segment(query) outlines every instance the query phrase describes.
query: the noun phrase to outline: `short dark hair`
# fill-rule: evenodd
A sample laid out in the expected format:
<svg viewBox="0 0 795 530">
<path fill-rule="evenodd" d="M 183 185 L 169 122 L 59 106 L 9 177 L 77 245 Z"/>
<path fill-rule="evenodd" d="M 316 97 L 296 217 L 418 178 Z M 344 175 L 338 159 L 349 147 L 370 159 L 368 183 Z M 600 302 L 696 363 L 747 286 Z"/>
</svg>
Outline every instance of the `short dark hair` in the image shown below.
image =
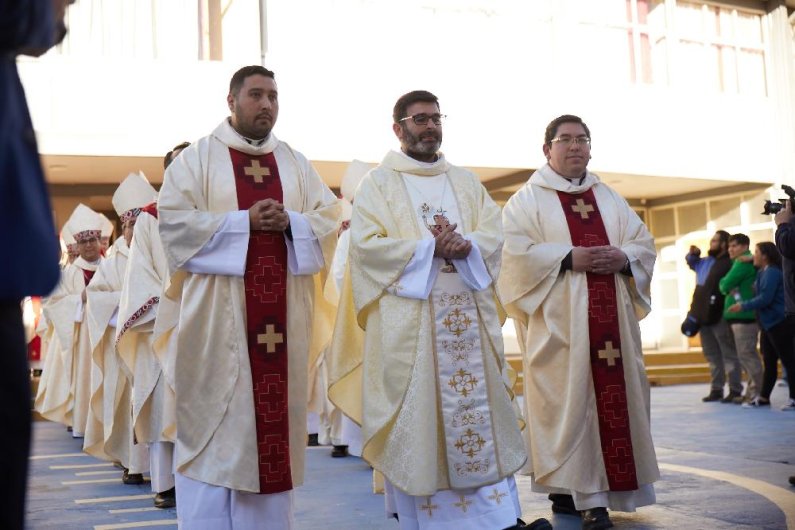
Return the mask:
<svg viewBox="0 0 795 530">
<path fill-rule="evenodd" d="M 782 260 L 781 255 L 778 249 L 774 243 L 770 242 L 760 242 L 756 246 L 762 255 L 766 256 L 769 264 L 776 267 L 781 268 L 782 266 Z"/>
<path fill-rule="evenodd" d="M 750 240 L 748 236 L 742 233 L 738 233 L 730 236 L 729 240 L 730 244 L 732 242 L 744 246 L 750 246 Z"/>
<path fill-rule="evenodd" d="M 260 75 L 271 78 L 275 81 L 275 73 L 262 66 L 256 65 L 242 67 L 236 72 L 233 75 L 230 81 L 229 93 L 236 97 L 246 78 L 255 75 Z"/>
<path fill-rule="evenodd" d="M 393 120 L 395 123 L 399 123 L 401 119 L 407 117 L 407 108 L 414 103 L 420 102 L 435 103 L 440 109 L 439 105 L 438 98 L 430 92 L 422 90 L 416 90 L 405 94 L 400 97 L 395 104 L 393 111 Z"/>
<path fill-rule="evenodd" d="M 544 139 L 544 144 L 551 147 L 552 140 L 556 137 L 559 126 L 565 123 L 577 123 L 583 126 L 588 137 L 588 138 L 592 138 L 588 127 L 580 117 L 573 115 L 562 115 L 551 121 L 546 127 Z"/>
<path fill-rule="evenodd" d="M 723 230 L 718 230 L 715 234 L 719 236 L 719 239 L 720 243 L 727 246 L 730 238 L 730 234 L 727 231 Z"/>
<path fill-rule="evenodd" d="M 179 151 L 189 146 L 190 142 L 185 141 L 172 148 L 164 157 L 163 164 L 165 170 L 173 160 L 172 155 L 175 151 Z"/>
</svg>

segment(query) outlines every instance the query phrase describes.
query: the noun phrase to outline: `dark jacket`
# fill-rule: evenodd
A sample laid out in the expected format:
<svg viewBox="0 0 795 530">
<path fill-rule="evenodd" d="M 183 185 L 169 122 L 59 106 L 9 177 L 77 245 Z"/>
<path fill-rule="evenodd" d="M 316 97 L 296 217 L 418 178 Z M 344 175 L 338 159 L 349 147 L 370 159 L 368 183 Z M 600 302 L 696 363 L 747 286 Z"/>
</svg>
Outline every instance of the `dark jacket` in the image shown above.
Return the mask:
<svg viewBox="0 0 795 530">
<path fill-rule="evenodd" d="M 0 0 L 0 226 L 3 230 L 1 247 L 5 257 L 0 262 L 0 301 L 18 300 L 27 295 L 46 295 L 57 285 L 60 273 L 58 264 L 59 248 L 47 189 L 24 93 L 16 68 L 16 55 L 21 48 L 47 47 L 52 44 L 55 32 L 50 0 L 11 1 Z"/>
<path fill-rule="evenodd" d="M 756 311 L 760 324 L 764 330 L 769 330 L 786 319 L 782 270 L 775 266 L 768 266 L 767 268 L 759 271 L 754 286 L 755 297 L 741 303 L 742 309 Z"/>
<path fill-rule="evenodd" d="M 726 253 L 723 256 L 717 257 L 711 267 L 703 285 L 697 285 L 694 292 L 690 310 L 690 314 L 702 325 L 713 325 L 720 321 L 722 317 L 724 305 L 724 297 L 721 293 L 719 287 L 719 283 L 721 279 L 730 269 L 732 265 L 732 261 Z"/>
<path fill-rule="evenodd" d="M 778 227 L 775 234 L 776 245 L 782 256 L 782 269 L 784 277 L 785 305 L 786 312 L 789 314 L 795 314 L 795 220 L 792 220 L 788 223 L 781 223 Z"/>
</svg>

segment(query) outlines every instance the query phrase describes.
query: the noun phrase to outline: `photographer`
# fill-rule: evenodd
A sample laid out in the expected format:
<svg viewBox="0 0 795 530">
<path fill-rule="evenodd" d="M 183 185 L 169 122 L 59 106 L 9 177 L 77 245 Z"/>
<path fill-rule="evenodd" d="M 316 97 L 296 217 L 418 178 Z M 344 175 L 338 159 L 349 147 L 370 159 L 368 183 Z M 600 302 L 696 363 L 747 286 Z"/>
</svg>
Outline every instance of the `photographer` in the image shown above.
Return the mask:
<svg viewBox="0 0 795 530">
<path fill-rule="evenodd" d="M 792 200 L 788 200 L 783 208 L 775 215 L 774 220 L 777 226 L 775 237 L 776 245 L 782 256 L 784 278 L 785 300 L 785 311 L 789 317 L 795 316 L 795 221 L 793 214 L 793 209 Z"/>
</svg>

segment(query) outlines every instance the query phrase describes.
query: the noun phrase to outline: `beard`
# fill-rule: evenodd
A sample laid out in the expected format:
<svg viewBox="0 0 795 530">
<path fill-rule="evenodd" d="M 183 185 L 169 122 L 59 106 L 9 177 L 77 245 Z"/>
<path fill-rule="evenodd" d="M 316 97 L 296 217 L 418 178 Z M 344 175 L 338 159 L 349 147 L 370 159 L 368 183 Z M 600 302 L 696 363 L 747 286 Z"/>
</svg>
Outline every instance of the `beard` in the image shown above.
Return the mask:
<svg viewBox="0 0 795 530">
<path fill-rule="evenodd" d="M 721 252 L 721 250 L 719 249 L 709 249 L 707 254 L 711 257 L 717 257 Z"/>
<path fill-rule="evenodd" d="M 235 113 L 237 118 L 234 124 L 237 131 L 244 137 L 255 140 L 260 140 L 266 138 L 271 132 L 276 120 L 273 112 L 269 113 L 270 123 L 266 124 L 258 123 L 259 114 L 251 119 L 241 119 L 244 115 L 237 101 L 235 104 Z"/>
<path fill-rule="evenodd" d="M 441 130 L 433 130 L 424 132 L 416 136 L 404 126 L 403 131 L 404 135 L 403 142 L 406 154 L 410 156 L 415 155 L 422 157 L 426 157 L 435 154 L 440 148 L 442 140 L 442 134 Z M 436 140 L 432 144 L 423 142 L 427 138 L 432 138 Z"/>
</svg>

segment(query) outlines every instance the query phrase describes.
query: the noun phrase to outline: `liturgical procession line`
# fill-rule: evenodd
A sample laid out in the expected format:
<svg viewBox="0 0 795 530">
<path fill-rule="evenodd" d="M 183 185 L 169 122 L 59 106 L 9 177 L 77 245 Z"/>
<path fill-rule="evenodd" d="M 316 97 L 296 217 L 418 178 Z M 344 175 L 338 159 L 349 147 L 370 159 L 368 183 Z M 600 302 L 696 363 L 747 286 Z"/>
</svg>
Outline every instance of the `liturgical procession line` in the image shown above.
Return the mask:
<svg viewBox="0 0 795 530">
<path fill-rule="evenodd" d="M 84 464 L 74 465 L 50 465 L 49 469 L 53 470 L 64 469 L 82 469 L 104 467 L 109 467 L 113 466 L 113 463 L 108 462 L 106 463 Z"/>
<path fill-rule="evenodd" d="M 31 460 L 35 460 L 55 458 L 80 457 L 87 457 L 91 456 L 81 452 L 79 453 L 52 454 L 50 455 L 35 455 L 28 458 Z"/>
<path fill-rule="evenodd" d="M 100 525 L 95 525 L 93 530 L 115 530 L 120 529 L 135 528 L 159 526 L 163 526 L 167 525 L 176 526 L 178 522 L 177 519 L 165 519 L 163 520 L 156 520 L 124 523 Z"/>
<path fill-rule="evenodd" d="M 94 498 L 82 499 L 76 499 L 73 501 L 77 504 L 91 504 L 95 503 L 118 502 L 122 502 L 132 500 L 141 500 L 154 498 L 155 494 L 141 494 L 137 495 L 132 495 L 118 496 Z"/>
</svg>

